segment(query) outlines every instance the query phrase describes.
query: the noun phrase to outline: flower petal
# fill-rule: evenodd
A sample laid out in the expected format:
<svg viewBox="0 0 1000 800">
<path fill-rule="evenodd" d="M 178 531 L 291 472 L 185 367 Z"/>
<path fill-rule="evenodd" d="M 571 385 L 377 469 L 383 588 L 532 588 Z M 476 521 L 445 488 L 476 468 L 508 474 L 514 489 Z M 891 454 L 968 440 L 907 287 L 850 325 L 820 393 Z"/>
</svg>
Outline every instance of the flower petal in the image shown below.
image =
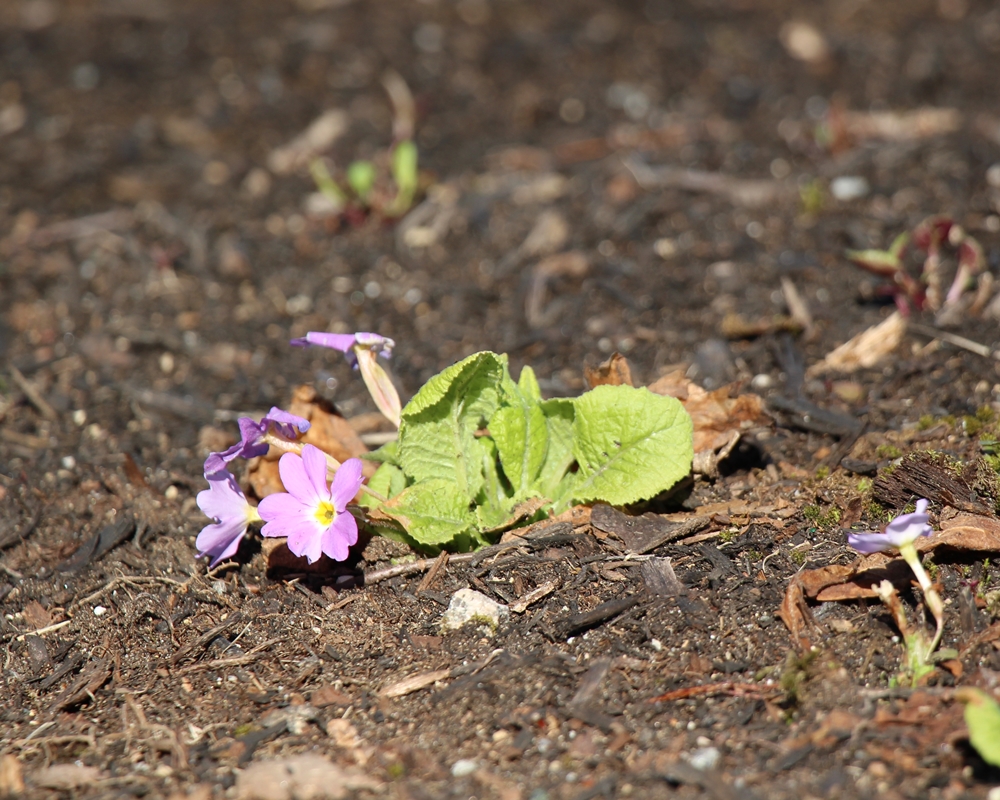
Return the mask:
<svg viewBox="0 0 1000 800">
<path fill-rule="evenodd" d="M 308 518 L 310 509 L 297 498 L 286 492 L 280 492 L 269 495 L 261 500 L 258 506 L 258 512 L 263 520 L 269 523 L 278 522 L 284 519 Z"/>
<path fill-rule="evenodd" d="M 218 520 L 230 517 L 245 519 L 249 506 L 244 495 L 240 490 L 232 474 L 224 470 L 208 476 L 209 488 L 199 493 L 197 497 L 198 506 L 206 516 Z"/>
<path fill-rule="evenodd" d="M 233 517 L 229 517 L 218 523 L 209 525 L 202 529 L 196 540 L 199 558 L 208 555 L 214 556 L 209 568 L 214 568 L 219 562 L 233 555 L 237 552 L 239 544 L 248 529 L 246 520 Z"/>
<path fill-rule="evenodd" d="M 897 546 L 889 537 L 882 533 L 869 532 L 871 533 L 852 533 L 848 534 L 848 544 L 860 553 L 867 554 L 895 549 Z"/>
<path fill-rule="evenodd" d="M 357 520 L 348 512 L 343 512 L 338 514 L 322 537 L 322 551 L 335 561 L 343 561 L 347 559 L 349 554 L 349 547 L 357 542 L 358 536 Z"/>
<path fill-rule="evenodd" d="M 314 531 L 309 531 L 301 529 L 292 533 L 288 536 L 287 545 L 290 551 L 297 556 L 305 556 L 310 564 L 318 560 L 322 556 L 321 536 Z"/>
<path fill-rule="evenodd" d="M 265 432 L 270 424 L 274 424 L 278 430 L 285 438 L 292 439 L 296 438 L 296 432 L 306 433 L 311 426 L 310 422 L 303 418 L 285 411 L 277 407 L 273 407 L 261 421 L 262 428 Z"/>
<path fill-rule="evenodd" d="M 305 471 L 318 497 L 324 500 L 328 500 L 330 496 L 330 489 L 326 479 L 327 471 L 327 463 L 325 455 L 320 449 L 308 444 L 303 447 L 302 460 Z"/>
<path fill-rule="evenodd" d="M 279 474 L 283 485 L 286 491 L 306 505 L 316 507 L 321 499 L 327 499 L 316 493 L 315 487 L 306 472 L 302 457 L 294 453 L 284 453 L 279 460 Z"/>
<path fill-rule="evenodd" d="M 361 460 L 357 458 L 351 458 L 344 462 L 337 471 L 330 487 L 331 500 L 337 512 L 344 512 L 348 503 L 354 498 L 360 488 L 363 479 L 362 470 L 363 466 Z"/>
</svg>

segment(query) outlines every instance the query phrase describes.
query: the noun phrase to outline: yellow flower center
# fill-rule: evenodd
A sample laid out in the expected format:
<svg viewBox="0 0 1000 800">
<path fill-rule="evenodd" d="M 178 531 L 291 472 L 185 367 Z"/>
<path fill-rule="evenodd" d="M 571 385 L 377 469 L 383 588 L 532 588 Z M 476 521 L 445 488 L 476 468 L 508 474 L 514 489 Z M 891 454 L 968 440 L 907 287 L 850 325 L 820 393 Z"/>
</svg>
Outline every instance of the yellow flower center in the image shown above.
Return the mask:
<svg viewBox="0 0 1000 800">
<path fill-rule="evenodd" d="M 321 501 L 317 507 L 315 513 L 315 517 L 320 524 L 325 527 L 329 526 L 337 516 L 337 512 L 333 504 L 328 501 Z"/>
</svg>

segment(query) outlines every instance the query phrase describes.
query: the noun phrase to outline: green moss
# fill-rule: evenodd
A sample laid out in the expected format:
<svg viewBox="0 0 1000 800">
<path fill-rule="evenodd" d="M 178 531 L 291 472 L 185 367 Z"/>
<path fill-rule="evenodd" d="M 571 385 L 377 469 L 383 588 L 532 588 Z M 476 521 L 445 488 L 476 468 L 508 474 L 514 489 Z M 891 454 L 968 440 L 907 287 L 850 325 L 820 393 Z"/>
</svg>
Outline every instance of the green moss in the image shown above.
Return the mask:
<svg viewBox="0 0 1000 800">
<path fill-rule="evenodd" d="M 924 556 L 922 563 L 932 581 L 937 582 L 940 574 L 940 567 L 933 561 L 932 554 L 929 553 Z"/>
<path fill-rule="evenodd" d="M 875 453 L 878 460 L 894 459 L 902 457 L 903 453 L 898 447 L 890 444 L 882 444 L 877 447 Z"/>
<path fill-rule="evenodd" d="M 872 491 L 873 485 L 873 481 L 869 478 L 862 478 L 858 481 L 857 488 L 857 492 L 860 494 L 867 494 Z"/>
<path fill-rule="evenodd" d="M 837 525 L 841 519 L 841 513 L 839 508 L 832 506 L 825 512 L 817 505 L 808 505 L 802 508 L 802 513 L 805 518 L 813 523 L 819 528 L 828 528 Z"/>
<path fill-rule="evenodd" d="M 816 471 L 815 475 L 816 479 L 820 481 L 824 480 L 829 477 L 830 473 L 830 468 L 825 465 L 819 467 Z"/>
<path fill-rule="evenodd" d="M 397 780 L 401 778 L 405 775 L 406 771 L 405 765 L 400 762 L 392 762 L 386 766 L 386 772 L 391 780 Z"/>
<path fill-rule="evenodd" d="M 928 430 L 934 426 L 935 420 L 933 416 L 929 414 L 924 414 L 919 418 L 917 426 L 919 431 L 924 431 Z"/>
<path fill-rule="evenodd" d="M 797 657 L 794 652 L 789 652 L 779 680 L 779 684 L 786 695 L 788 700 L 791 704 L 796 704 L 800 701 L 808 676 L 809 668 L 818 656 L 819 652 L 814 650 Z"/>
<path fill-rule="evenodd" d="M 990 406 L 984 405 L 977 408 L 976 415 L 977 419 L 984 423 L 989 423 L 994 421 L 996 417 L 995 410 Z"/>
<path fill-rule="evenodd" d="M 250 733 L 255 730 L 255 726 L 249 723 L 245 723 L 241 725 L 234 729 L 233 734 L 234 738 L 238 738 L 246 735 Z"/>
<path fill-rule="evenodd" d="M 976 416 L 967 415 L 962 418 L 962 426 L 963 430 L 967 436 L 972 437 L 978 436 L 984 430 L 984 423 Z"/>
<path fill-rule="evenodd" d="M 792 549 L 790 555 L 792 560 L 797 566 L 801 566 L 807 561 L 807 551 L 802 547 L 801 549 Z"/>
</svg>

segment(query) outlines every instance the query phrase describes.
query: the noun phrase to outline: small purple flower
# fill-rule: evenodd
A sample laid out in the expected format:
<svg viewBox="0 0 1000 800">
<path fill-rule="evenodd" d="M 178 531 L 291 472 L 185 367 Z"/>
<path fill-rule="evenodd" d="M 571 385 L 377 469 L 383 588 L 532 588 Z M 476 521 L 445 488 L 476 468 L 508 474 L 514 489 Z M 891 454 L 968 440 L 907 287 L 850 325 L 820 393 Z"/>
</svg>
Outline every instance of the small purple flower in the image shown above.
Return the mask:
<svg viewBox="0 0 1000 800">
<path fill-rule="evenodd" d="M 327 461 L 322 451 L 308 444 L 303 447 L 301 456 L 286 452 L 279 461 L 279 474 L 287 492 L 268 495 L 260 502 L 259 512 L 265 523 L 261 534 L 267 537 L 287 537 L 289 550 L 297 556 L 305 556 L 310 563 L 317 561 L 323 553 L 336 561 L 347 560 L 349 547 L 358 541 L 357 520 L 345 509 L 362 484 L 362 463 L 357 457 L 345 461 L 337 471 L 331 486 L 326 485 Z"/>
<path fill-rule="evenodd" d="M 390 358 L 395 344 L 393 339 L 369 332 L 359 332 L 352 334 L 343 334 L 319 332 L 308 332 L 306 336 L 291 340 L 290 345 L 298 346 L 318 345 L 338 350 L 344 353 L 352 367 L 357 367 L 358 361 L 355 349 L 362 349 L 376 351 L 384 358 Z"/>
<path fill-rule="evenodd" d="M 258 423 L 248 417 L 239 418 L 238 423 L 241 434 L 241 441 L 221 453 L 210 453 L 204 464 L 204 472 L 206 476 L 225 470 L 228 463 L 238 457 L 249 459 L 265 455 L 268 451 L 268 445 L 264 438 L 272 425 L 276 432 L 285 439 L 294 440 L 298 432 L 305 433 L 312 426 L 307 420 L 284 411 L 274 406 L 266 416 Z"/>
<path fill-rule="evenodd" d="M 197 497 L 197 504 L 204 514 L 215 521 L 205 526 L 195 540 L 199 558 L 208 555 L 213 556 L 209 568 L 214 568 L 219 562 L 234 555 L 250 523 L 261 520 L 256 509 L 250 505 L 231 474 L 225 469 L 208 476 L 209 488 L 199 493 Z"/>
<path fill-rule="evenodd" d="M 872 532 L 864 533 L 852 533 L 848 535 L 848 544 L 861 553 L 868 554 L 912 546 L 917 539 L 932 535 L 927 508 L 930 502 L 926 499 L 919 499 L 916 504 L 916 512 L 899 516 L 888 524 L 883 533 Z"/>
</svg>

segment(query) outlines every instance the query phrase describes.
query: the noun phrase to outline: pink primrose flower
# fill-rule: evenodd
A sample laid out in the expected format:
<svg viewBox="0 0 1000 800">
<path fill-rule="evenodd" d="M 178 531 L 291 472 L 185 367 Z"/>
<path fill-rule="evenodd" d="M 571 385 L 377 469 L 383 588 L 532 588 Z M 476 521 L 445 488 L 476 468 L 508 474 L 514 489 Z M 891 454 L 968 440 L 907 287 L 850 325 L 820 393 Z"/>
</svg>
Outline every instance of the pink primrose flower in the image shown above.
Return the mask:
<svg viewBox="0 0 1000 800">
<path fill-rule="evenodd" d="M 334 560 L 343 561 L 347 559 L 349 547 L 358 541 L 358 528 L 355 517 L 345 509 L 362 484 L 362 463 L 357 457 L 345 461 L 337 471 L 331 485 L 326 484 L 327 464 L 325 455 L 316 447 L 306 444 L 301 455 L 286 453 L 279 459 L 279 473 L 286 492 L 269 495 L 259 503 L 259 514 L 265 522 L 261 533 L 266 537 L 287 537 L 289 550 L 297 556 L 305 556 L 310 563 L 317 561 L 324 553 Z"/>
</svg>

